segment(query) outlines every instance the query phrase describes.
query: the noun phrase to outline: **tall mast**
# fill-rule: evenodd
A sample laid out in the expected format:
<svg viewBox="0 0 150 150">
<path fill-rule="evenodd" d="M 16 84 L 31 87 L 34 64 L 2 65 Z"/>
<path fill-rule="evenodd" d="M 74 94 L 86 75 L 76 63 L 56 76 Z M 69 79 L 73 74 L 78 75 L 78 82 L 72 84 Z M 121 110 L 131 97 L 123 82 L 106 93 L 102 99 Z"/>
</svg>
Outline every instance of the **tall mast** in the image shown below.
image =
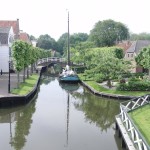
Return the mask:
<svg viewBox="0 0 150 150">
<path fill-rule="evenodd" d="M 69 26 L 69 10 L 68 12 L 68 54 L 67 52 L 68 56 L 68 61 L 67 63 L 70 67 L 70 39 Z"/>
</svg>

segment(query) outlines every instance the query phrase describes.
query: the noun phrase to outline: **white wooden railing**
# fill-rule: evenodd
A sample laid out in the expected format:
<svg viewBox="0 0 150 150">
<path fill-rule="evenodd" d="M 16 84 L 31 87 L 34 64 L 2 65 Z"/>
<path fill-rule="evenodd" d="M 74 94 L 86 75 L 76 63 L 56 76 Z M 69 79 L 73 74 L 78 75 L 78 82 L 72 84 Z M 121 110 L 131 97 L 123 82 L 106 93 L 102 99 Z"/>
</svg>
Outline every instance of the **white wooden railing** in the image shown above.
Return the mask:
<svg viewBox="0 0 150 150">
<path fill-rule="evenodd" d="M 52 62 L 65 62 L 66 61 L 65 58 L 51 57 L 47 57 L 49 58 L 43 58 L 38 60 L 37 63 L 38 65 L 43 63 Z"/>
<path fill-rule="evenodd" d="M 135 109 L 143 106 L 150 103 L 150 95 L 146 95 L 141 97 L 140 97 L 127 102 L 122 103 L 120 104 L 120 108 L 121 114 L 120 112 L 119 116 L 121 119 L 123 123 L 123 124 L 127 131 L 129 135 L 137 150 L 150 150 L 150 146 L 147 143 L 142 135 L 133 122 L 128 113 L 129 111 L 133 111 Z"/>
</svg>

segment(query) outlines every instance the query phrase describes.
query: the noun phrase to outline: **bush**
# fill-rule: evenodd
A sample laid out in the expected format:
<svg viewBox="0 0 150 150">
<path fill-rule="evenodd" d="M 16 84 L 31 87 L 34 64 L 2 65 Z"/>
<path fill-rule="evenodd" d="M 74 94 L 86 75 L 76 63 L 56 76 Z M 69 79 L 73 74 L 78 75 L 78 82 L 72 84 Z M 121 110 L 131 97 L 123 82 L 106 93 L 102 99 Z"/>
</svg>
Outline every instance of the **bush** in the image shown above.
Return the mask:
<svg viewBox="0 0 150 150">
<path fill-rule="evenodd" d="M 130 79 L 128 83 L 120 83 L 118 87 L 117 86 L 117 90 L 124 91 L 150 91 L 150 81 L 146 81 L 138 79 L 139 78 L 133 79 L 134 78 Z"/>
</svg>

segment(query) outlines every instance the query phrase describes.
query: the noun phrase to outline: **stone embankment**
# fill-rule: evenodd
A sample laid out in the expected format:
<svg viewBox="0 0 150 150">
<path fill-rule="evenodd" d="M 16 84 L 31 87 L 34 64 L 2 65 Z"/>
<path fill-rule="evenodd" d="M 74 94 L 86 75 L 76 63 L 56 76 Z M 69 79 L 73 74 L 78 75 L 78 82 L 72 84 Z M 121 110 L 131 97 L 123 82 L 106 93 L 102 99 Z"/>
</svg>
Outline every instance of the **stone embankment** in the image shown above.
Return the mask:
<svg viewBox="0 0 150 150">
<path fill-rule="evenodd" d="M 138 98 L 135 96 L 128 96 L 124 95 L 112 94 L 101 92 L 97 91 L 93 88 L 87 84 L 83 81 L 81 81 L 81 84 L 87 88 L 94 94 L 99 96 L 104 97 L 115 99 L 125 100 L 129 100 L 134 98 Z"/>
<path fill-rule="evenodd" d="M 1 75 L 0 88 L 1 92 L 0 93 L 0 108 L 10 107 L 14 107 L 15 106 L 27 104 L 29 102 L 34 98 L 37 92 L 39 83 L 40 82 L 41 74 L 45 69 L 45 67 L 42 67 L 39 73 L 39 77 L 35 86 L 34 86 L 32 91 L 26 95 L 22 96 L 17 95 L 9 94 L 7 90 L 8 82 L 6 75 L 2 77 Z M 16 87 L 17 83 L 17 80 L 13 80 L 12 84 L 11 85 L 11 86 L 15 85 Z"/>
</svg>

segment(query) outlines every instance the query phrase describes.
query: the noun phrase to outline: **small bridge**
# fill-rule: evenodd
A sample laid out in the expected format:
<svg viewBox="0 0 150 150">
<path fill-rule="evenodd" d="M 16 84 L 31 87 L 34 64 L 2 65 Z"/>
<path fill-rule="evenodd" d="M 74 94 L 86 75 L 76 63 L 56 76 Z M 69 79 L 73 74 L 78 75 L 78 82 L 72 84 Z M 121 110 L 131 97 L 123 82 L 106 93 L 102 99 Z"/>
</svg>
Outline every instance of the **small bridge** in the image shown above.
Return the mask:
<svg viewBox="0 0 150 150">
<path fill-rule="evenodd" d="M 37 61 L 37 65 L 44 65 L 45 66 L 51 63 L 66 63 L 66 59 L 65 58 L 51 57 L 47 57 L 49 58 L 44 58 L 40 59 Z"/>
</svg>

